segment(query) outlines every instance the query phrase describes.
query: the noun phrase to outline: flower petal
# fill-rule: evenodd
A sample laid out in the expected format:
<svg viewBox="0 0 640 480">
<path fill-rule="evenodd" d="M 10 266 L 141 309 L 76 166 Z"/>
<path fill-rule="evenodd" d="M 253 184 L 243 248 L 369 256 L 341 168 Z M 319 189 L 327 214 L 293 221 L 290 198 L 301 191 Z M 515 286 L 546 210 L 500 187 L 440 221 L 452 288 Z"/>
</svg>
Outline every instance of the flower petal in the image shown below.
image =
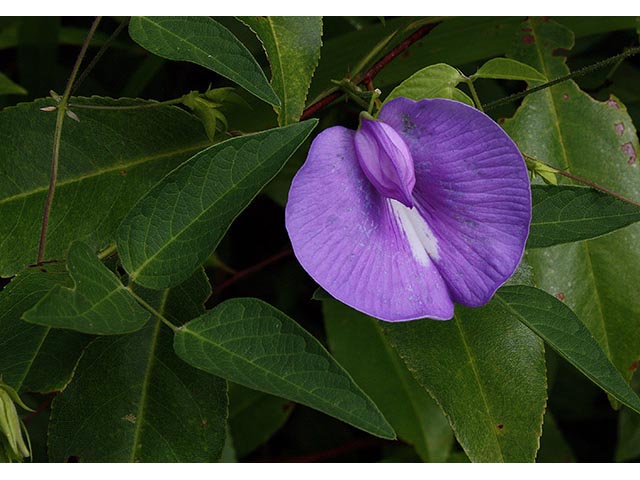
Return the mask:
<svg viewBox="0 0 640 480">
<path fill-rule="evenodd" d="M 438 256 L 431 257 L 444 278 L 454 301 L 469 306 L 483 305 L 514 272 L 523 254 L 531 217 L 531 196 L 528 175 L 522 156 L 513 141 L 495 122 L 483 113 L 461 103 L 443 99 L 422 100 L 417 102 L 404 98 L 397 98 L 384 105 L 379 118 L 396 129 L 405 139 L 414 159 L 416 183 L 413 193 L 416 207 L 437 240 Z"/>
<path fill-rule="evenodd" d="M 359 165 L 354 146 L 354 131 L 341 127 L 333 127 L 322 132 L 313 142 L 306 162 L 293 180 L 286 209 L 286 226 L 296 255 L 303 268 L 326 290 L 337 299 L 372 316 L 389 321 L 409 320 L 426 317 L 447 319 L 453 316 L 453 305 L 443 279 L 427 254 L 417 259 L 414 252 L 417 244 L 429 235 L 419 225 L 412 230 L 410 219 L 402 220 L 403 213 L 398 213 L 399 208 L 408 209 L 399 202 L 382 197 L 368 180 Z"/>
</svg>

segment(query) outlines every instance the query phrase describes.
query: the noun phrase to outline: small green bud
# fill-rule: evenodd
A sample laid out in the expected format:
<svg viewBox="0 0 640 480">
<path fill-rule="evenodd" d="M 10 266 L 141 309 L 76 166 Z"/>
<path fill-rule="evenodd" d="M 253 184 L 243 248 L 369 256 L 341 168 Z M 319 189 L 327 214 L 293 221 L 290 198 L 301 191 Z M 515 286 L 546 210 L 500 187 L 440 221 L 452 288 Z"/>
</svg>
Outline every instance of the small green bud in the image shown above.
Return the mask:
<svg viewBox="0 0 640 480">
<path fill-rule="evenodd" d="M 525 157 L 525 160 L 527 167 L 531 174 L 533 179 L 537 175 L 541 177 L 544 182 L 550 185 L 557 185 L 557 169 L 529 157 Z"/>
</svg>

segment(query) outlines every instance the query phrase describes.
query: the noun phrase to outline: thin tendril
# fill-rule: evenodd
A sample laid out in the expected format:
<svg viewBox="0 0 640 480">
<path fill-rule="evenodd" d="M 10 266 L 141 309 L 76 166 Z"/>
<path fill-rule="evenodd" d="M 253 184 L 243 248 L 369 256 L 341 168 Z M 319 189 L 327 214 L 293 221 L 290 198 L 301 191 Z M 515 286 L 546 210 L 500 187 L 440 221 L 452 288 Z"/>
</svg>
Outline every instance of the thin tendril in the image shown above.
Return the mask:
<svg viewBox="0 0 640 480">
<path fill-rule="evenodd" d="M 121 22 L 112 34 L 102 46 L 82 73 L 73 85 L 70 95 L 73 95 L 89 74 L 110 46 L 113 41 L 120 33 L 126 26 L 129 22 L 128 18 Z"/>
</svg>

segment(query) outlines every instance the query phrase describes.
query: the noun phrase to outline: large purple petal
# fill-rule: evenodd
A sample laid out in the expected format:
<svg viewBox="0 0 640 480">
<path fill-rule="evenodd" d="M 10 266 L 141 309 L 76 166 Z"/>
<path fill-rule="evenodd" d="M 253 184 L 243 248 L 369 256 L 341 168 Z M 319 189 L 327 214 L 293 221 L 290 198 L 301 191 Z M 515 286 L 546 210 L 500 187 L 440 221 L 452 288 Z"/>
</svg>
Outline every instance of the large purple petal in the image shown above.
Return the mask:
<svg viewBox="0 0 640 480">
<path fill-rule="evenodd" d="M 385 105 L 378 118 L 394 127 L 405 139 L 414 159 L 416 183 L 413 193 L 416 206 L 435 236 L 438 250 L 432 259 L 446 282 L 453 300 L 468 306 L 478 306 L 487 302 L 496 290 L 512 275 L 522 256 L 528 233 L 531 215 L 530 185 L 524 161 L 517 147 L 504 131 L 486 115 L 462 103 L 441 99 L 415 101 L 398 97 Z"/>
<path fill-rule="evenodd" d="M 415 252 L 416 239 L 409 241 L 408 236 L 426 236 L 426 232 L 405 231 L 399 217 L 406 214 L 407 208 L 399 202 L 382 197 L 367 179 L 359 165 L 354 146 L 354 131 L 341 127 L 333 127 L 322 132 L 313 142 L 306 162 L 293 180 L 286 209 L 286 225 L 297 258 L 308 273 L 326 290 L 337 299 L 357 309 L 380 319 L 392 321 L 408 320 L 426 317 L 447 319 L 453 316 L 453 305 L 444 281 L 427 254 Z"/>
</svg>

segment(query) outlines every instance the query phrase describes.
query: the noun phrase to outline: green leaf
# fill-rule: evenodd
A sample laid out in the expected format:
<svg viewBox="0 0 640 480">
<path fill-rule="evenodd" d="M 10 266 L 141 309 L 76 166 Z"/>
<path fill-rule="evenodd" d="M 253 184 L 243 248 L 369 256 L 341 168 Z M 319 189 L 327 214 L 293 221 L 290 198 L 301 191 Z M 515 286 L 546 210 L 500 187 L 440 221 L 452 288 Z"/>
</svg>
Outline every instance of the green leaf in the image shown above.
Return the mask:
<svg viewBox="0 0 640 480">
<path fill-rule="evenodd" d="M 20 273 L 0 292 L 0 375 L 5 383 L 17 390 L 21 390 L 26 377 L 32 368 L 47 337 L 51 333 L 50 329 L 27 323 L 21 320 L 22 314 L 34 306 L 44 296 L 55 287 L 69 285 L 70 281 L 66 272 L 60 272 L 50 268 L 46 273 L 38 270 L 31 270 Z"/>
<path fill-rule="evenodd" d="M 421 41 L 417 42 L 404 54 L 397 57 L 376 76 L 375 86 L 384 89 L 388 86 L 395 85 L 425 66 L 444 62 L 456 66 L 461 66 L 471 63 L 476 63 L 483 59 L 504 55 L 522 21 L 522 17 L 472 17 L 447 18 Z M 370 26 L 325 40 L 321 54 L 321 58 L 312 83 L 309 95 L 312 99 L 326 89 L 332 79 L 341 79 L 384 38 L 406 25 L 406 16 L 386 21 L 384 25 L 378 24 Z M 635 17 L 597 17 L 561 17 L 557 19 L 573 30 L 578 38 L 599 33 L 635 28 Z M 387 48 L 391 48 L 404 39 L 410 32 L 404 31 L 396 36 L 393 43 Z"/>
<path fill-rule="evenodd" d="M 249 51 L 231 32 L 210 17 L 132 17 L 129 27 L 129 32 L 132 38 L 143 47 L 156 55 L 172 60 L 187 61 L 200 65 L 217 73 L 236 83 L 259 98 L 278 107 L 280 102 L 260 67 Z"/>
<path fill-rule="evenodd" d="M 519 61 L 507 58 L 493 58 L 481 66 L 470 78 L 474 79 L 476 78 L 499 79 L 515 80 L 536 81 L 544 82 L 548 79 L 536 69 Z"/>
<path fill-rule="evenodd" d="M 265 442 L 282 427 L 289 417 L 295 405 L 291 401 L 240 386 L 232 383 L 229 387 L 229 426 L 236 457 L 241 458 L 247 455 Z"/>
<path fill-rule="evenodd" d="M 285 398 L 316 409 L 380 437 L 394 439 L 395 434 L 373 402 L 354 382 L 349 375 L 331 356 L 318 341 L 287 316 L 268 304 L 256 299 L 229 299 L 202 316 L 190 322 L 176 331 L 174 347 L 178 355 L 193 366 L 241 385 Z"/>
<path fill-rule="evenodd" d="M 448 417 L 459 442 L 472 462 L 533 462 L 537 453 L 546 401 L 546 378 L 542 342 L 512 314 L 508 312 L 495 299 L 483 307 L 474 309 L 457 307 L 454 318 L 449 321 L 438 321 L 427 319 L 409 322 L 383 324 L 383 330 L 396 350 L 416 379 L 435 399 Z"/>
<path fill-rule="evenodd" d="M 615 97 L 600 103 L 581 91 L 575 82 L 570 80 L 526 96 L 513 119 L 506 121 L 503 126 L 524 153 L 551 165 L 595 182 L 630 199 L 640 200 L 640 173 L 633 155 L 640 151 L 636 130 L 624 106 Z M 560 296 L 585 324 L 617 368 L 628 380 L 631 375 L 630 367 L 640 356 L 640 297 L 637 291 L 637 280 L 640 269 L 640 225 L 636 224 L 601 238 L 530 251 L 528 256 L 537 286 L 551 294 Z M 523 25 L 516 42 L 514 57 L 531 65 L 551 79 L 570 73 L 562 54 L 573 47 L 573 35 L 569 30 L 551 20 L 532 19 Z"/>
<path fill-rule="evenodd" d="M 24 88 L 10 80 L 8 77 L 1 73 L 0 74 L 0 95 L 26 95 L 27 91 Z"/>
<path fill-rule="evenodd" d="M 474 106 L 473 101 L 463 92 L 455 87 L 464 79 L 463 75 L 457 69 L 446 64 L 437 64 L 426 67 L 420 70 L 404 81 L 392 91 L 385 100 L 385 103 L 394 98 L 399 97 L 406 97 L 414 100 L 418 100 L 426 98 L 443 98 L 456 100 Z"/>
<path fill-rule="evenodd" d="M 97 338 L 86 350 L 77 368 L 73 381 L 53 402 L 49 433 L 50 461 L 61 462 L 74 455 L 81 462 L 212 462 L 220 458 L 225 438 L 227 406 L 226 382 L 192 368 L 176 357 L 172 350 L 172 333 L 158 321 L 153 320 L 135 334 Z M 162 292 L 148 292 L 140 294 L 163 314 L 180 310 L 186 299 L 177 292 L 170 290 Z M 197 277 L 189 280 L 192 284 L 204 281 L 199 271 Z M 187 312 L 192 310 L 193 298 L 186 298 Z M 204 297 L 199 298 L 199 312 L 205 311 L 202 305 Z"/>
<path fill-rule="evenodd" d="M 102 335 L 129 333 L 140 329 L 150 319 L 150 314 L 137 303 L 118 279 L 96 256 L 88 246 L 80 242 L 71 245 L 68 256 L 68 268 L 75 285 L 71 288 L 57 286 L 51 291 L 31 309 L 24 313 L 23 319 L 34 324 L 58 328 L 65 328 L 87 333 Z"/>
<path fill-rule="evenodd" d="M 123 264 L 132 281 L 149 288 L 163 288 L 175 285 L 185 280 L 205 261 L 216 247 L 235 218 L 276 174 L 317 124 L 317 120 L 309 120 L 302 123 L 230 139 L 201 152 L 169 174 L 135 205 L 119 227 L 117 235 L 118 250 Z"/>
<path fill-rule="evenodd" d="M 532 218 L 530 232 L 527 243 L 527 248 L 537 248 L 578 241 L 598 237 L 629 225 L 640 220 L 640 208 L 609 195 L 587 187 L 562 185 L 560 186 L 532 185 Z"/>
<path fill-rule="evenodd" d="M 133 110 L 103 110 L 75 109 L 82 122 L 66 121 L 63 128 L 57 184 L 48 230 L 45 259 L 63 260 L 71 243 L 76 240 L 82 240 L 97 251 L 113 241 L 116 228 L 133 203 L 168 172 L 195 153 L 210 145 L 199 121 L 179 108 L 163 106 Z M 55 113 L 39 111 L 41 107 L 54 105 L 50 98 L 5 109 L 0 112 L 0 236 L 0 276 L 11 276 L 36 261 L 43 210 L 50 177 L 52 144 L 55 124 Z M 144 104 L 134 100 L 112 100 L 93 97 L 88 99 L 72 98 L 72 104 L 88 104 L 102 106 L 116 106 Z"/>
<path fill-rule="evenodd" d="M 272 76 L 271 84 L 281 101 L 278 110 L 279 125 L 287 125 L 298 121 L 304 108 L 308 89 L 320 56 L 320 48 L 322 44 L 322 17 L 282 17 L 274 16 L 262 17 L 240 17 L 241 21 L 247 25 L 255 32 L 262 43 L 271 66 Z"/>
<path fill-rule="evenodd" d="M 566 305 L 556 298 L 541 290 L 527 286 L 504 286 L 496 293 L 494 302 L 498 303 L 508 312 L 532 330 L 558 353 L 592 381 L 620 402 L 640 413 L 640 400 L 621 374 L 609 360 L 598 343 L 580 320 Z"/>
<path fill-rule="evenodd" d="M 325 325 L 331 350 L 337 360 L 344 366 L 363 389 L 374 401 L 396 431 L 399 438 L 413 445 L 424 462 L 445 462 L 453 445 L 453 434 L 447 419 L 433 399 L 416 381 L 383 334 L 380 322 L 334 300 L 324 300 L 323 307 Z"/>
<path fill-rule="evenodd" d="M 30 366 L 28 373 L 21 386 L 21 391 L 44 393 L 63 391 L 71 380 L 78 362 L 85 348 L 94 337 L 73 331 L 60 329 L 47 329 L 48 333 L 38 349 L 37 354 Z"/>
</svg>

